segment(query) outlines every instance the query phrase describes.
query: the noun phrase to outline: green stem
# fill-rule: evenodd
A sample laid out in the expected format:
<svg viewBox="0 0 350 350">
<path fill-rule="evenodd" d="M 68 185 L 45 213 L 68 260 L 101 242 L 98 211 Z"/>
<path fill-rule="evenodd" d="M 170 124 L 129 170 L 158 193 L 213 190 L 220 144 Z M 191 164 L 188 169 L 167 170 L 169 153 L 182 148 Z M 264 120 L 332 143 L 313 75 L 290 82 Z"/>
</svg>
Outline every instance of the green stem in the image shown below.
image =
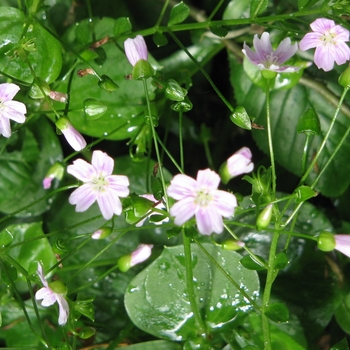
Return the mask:
<svg viewBox="0 0 350 350">
<path fill-rule="evenodd" d="M 307 132 L 303 152 L 302 159 L 301 174 L 304 174 L 306 167 L 307 156 L 310 143 L 310 139 L 311 135 L 308 133 Z"/>
<path fill-rule="evenodd" d="M 212 18 L 213 18 L 224 2 L 226 0 L 220 0 L 219 2 L 209 16 L 208 15 L 207 22 L 210 22 Z"/>
<path fill-rule="evenodd" d="M 214 169 L 214 165 L 210 150 L 209 144 L 209 140 L 208 139 L 204 139 L 203 142 L 204 149 L 208 164 L 211 169 Z"/>
<path fill-rule="evenodd" d="M 274 264 L 280 232 L 274 232 L 270 248 L 268 263 L 267 277 L 263 296 L 262 313 L 262 324 L 264 339 L 264 350 L 272 350 L 271 345 L 270 333 L 269 328 L 269 322 L 268 317 L 264 314 L 269 304 L 270 297 L 271 293 L 272 285 L 275 279 L 277 272 L 274 266 Z"/>
<path fill-rule="evenodd" d="M 159 163 L 159 171 L 163 189 L 166 207 L 168 212 L 169 212 L 169 207 L 168 198 L 166 190 L 166 186 L 165 181 L 163 168 L 160 156 L 159 148 L 158 145 L 157 136 L 154 125 L 153 120 L 148 91 L 146 79 L 142 79 L 143 83 L 145 94 L 150 125 L 151 127 L 155 149 L 158 165 Z"/>
<path fill-rule="evenodd" d="M 319 157 L 323 150 L 327 142 L 331 132 L 334 125 L 344 99 L 349 89 L 350 88 L 346 87 L 343 92 L 339 101 L 337 108 L 333 117 L 331 123 L 325 136 L 317 152 L 308 169 L 307 169 L 300 182 L 301 184 L 305 182 L 306 179 L 314 167 L 317 162 Z"/>
<path fill-rule="evenodd" d="M 184 159 L 183 142 L 183 110 L 182 107 L 179 113 L 179 139 L 180 157 L 180 165 L 183 173 L 184 171 Z"/>
<path fill-rule="evenodd" d="M 161 140 L 157 134 L 157 139 L 159 143 L 162 148 L 162 149 L 168 156 L 174 165 L 179 171 L 181 173 L 183 173 L 181 166 L 179 165 L 169 151 Z"/>
<path fill-rule="evenodd" d="M 194 291 L 194 287 L 193 280 L 194 279 L 193 272 L 193 266 L 191 250 L 191 241 L 186 235 L 184 229 L 182 229 L 182 234 L 184 247 L 184 251 L 186 271 L 186 285 L 187 293 L 190 304 L 198 329 L 198 335 L 202 335 L 206 332 L 206 328 L 200 313 L 196 300 L 196 296 Z"/>
<path fill-rule="evenodd" d="M 270 79 L 266 79 L 266 121 L 267 125 L 268 141 L 269 152 L 270 156 L 272 175 L 272 192 L 275 197 L 276 194 L 276 173 L 275 166 L 274 153 L 272 139 L 271 123 L 270 110 Z"/>
<path fill-rule="evenodd" d="M 187 49 L 179 40 L 175 35 L 169 28 L 168 30 L 169 34 L 178 45 L 188 56 L 194 63 L 205 77 L 216 93 L 232 113 L 233 113 L 234 109 L 233 107 L 216 86 L 213 81 L 205 70 L 202 66 L 193 56 Z"/>
<path fill-rule="evenodd" d="M 160 14 L 158 19 L 154 27 L 157 28 L 158 28 L 163 18 L 167 8 L 170 0 L 166 0 Z"/>
<path fill-rule="evenodd" d="M 1 218 L 0 219 L 0 223 L 5 221 L 10 218 L 23 211 L 42 201 L 43 200 L 48 199 L 54 195 L 65 190 L 73 188 L 78 187 L 78 185 L 69 185 L 55 190 L 44 196 L 21 208 Z"/>
</svg>

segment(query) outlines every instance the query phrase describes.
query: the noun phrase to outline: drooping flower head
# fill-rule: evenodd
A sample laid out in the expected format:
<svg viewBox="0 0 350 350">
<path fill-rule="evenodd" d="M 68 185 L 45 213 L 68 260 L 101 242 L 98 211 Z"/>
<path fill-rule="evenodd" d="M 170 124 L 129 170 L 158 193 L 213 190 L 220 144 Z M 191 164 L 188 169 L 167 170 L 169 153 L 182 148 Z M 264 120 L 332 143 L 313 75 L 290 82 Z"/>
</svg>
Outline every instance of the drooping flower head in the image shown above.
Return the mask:
<svg viewBox="0 0 350 350">
<path fill-rule="evenodd" d="M 153 245 L 149 244 L 140 244 L 131 254 L 125 255 L 119 258 L 118 261 L 118 266 L 121 271 L 124 272 L 128 271 L 130 268 L 145 261 L 146 260 L 151 256 Z"/>
<path fill-rule="evenodd" d="M 319 18 L 309 25 L 314 32 L 306 34 L 300 42 L 299 47 L 303 52 L 312 48 L 316 48 L 314 58 L 315 63 L 319 69 L 323 69 L 325 71 L 329 71 L 333 69 L 335 61 L 339 65 L 343 64 L 350 59 L 350 49 L 345 42 L 349 41 L 349 31 L 339 25 L 335 25 L 335 21 L 323 18 Z"/>
<path fill-rule="evenodd" d="M 279 73 L 288 73 L 298 71 L 300 67 L 286 66 L 281 65 L 288 60 L 297 52 L 298 48 L 297 42 L 292 45 L 290 38 L 283 39 L 276 50 L 273 50 L 271 45 L 269 32 L 263 32 L 259 40 L 257 33 L 254 37 L 253 44 L 255 52 L 248 47 L 244 41 L 244 43 L 242 51 L 247 58 L 261 70 L 268 70 L 273 71 Z"/>
<path fill-rule="evenodd" d="M 8 138 L 11 136 L 11 132 L 10 119 L 18 123 L 24 123 L 25 119 L 25 114 L 27 113 L 26 106 L 22 103 L 17 101 L 13 101 L 14 97 L 20 89 L 16 84 L 8 83 L 0 84 L 0 134 Z"/>
<path fill-rule="evenodd" d="M 125 52 L 127 58 L 132 66 L 136 66 L 135 65 L 139 60 L 143 60 L 147 61 L 148 57 L 148 51 L 146 43 L 142 35 L 138 35 L 133 39 L 129 38 L 125 40 L 124 44 Z"/>
<path fill-rule="evenodd" d="M 76 151 L 80 151 L 86 147 L 86 142 L 82 135 L 76 130 L 67 118 L 63 117 L 56 122 L 56 124 L 57 128 L 61 131 L 72 148 Z"/>
<path fill-rule="evenodd" d="M 174 204 L 170 210 L 170 214 L 175 217 L 175 224 L 181 226 L 195 215 L 198 231 L 204 235 L 209 235 L 214 232 L 220 234 L 223 230 L 223 221 L 222 217 L 229 218 L 234 214 L 234 210 L 237 205 L 236 197 L 232 194 L 224 191 L 218 190 L 220 179 L 219 175 L 209 169 L 198 171 L 196 180 L 186 175 L 180 174 L 175 176 L 171 181 L 171 183 L 167 190 L 168 195 L 178 201 Z"/>
<path fill-rule="evenodd" d="M 232 155 L 220 168 L 219 172 L 222 180 L 225 184 L 231 179 L 242 174 L 249 173 L 254 169 L 254 165 L 252 161 L 251 162 L 252 157 L 252 153 L 248 147 L 243 147 Z"/>
<path fill-rule="evenodd" d="M 333 235 L 332 233 L 325 231 L 324 231 L 319 234 L 317 242 L 318 248 L 323 251 L 328 251 L 337 250 L 349 257 L 350 257 L 350 235 L 348 234 L 339 234 Z"/>
<path fill-rule="evenodd" d="M 120 215 L 122 211 L 122 205 L 119 198 L 128 196 L 129 192 L 129 181 L 127 177 L 123 175 L 112 175 L 114 164 L 114 160 L 105 153 L 101 151 L 94 151 L 92 157 L 91 165 L 82 159 L 75 160 L 72 165 L 67 166 L 67 172 L 85 183 L 75 190 L 69 197 L 69 203 L 76 206 L 76 211 L 81 212 L 86 211 L 96 200 L 104 218 L 108 220 L 112 218 L 113 214 Z"/>
<path fill-rule="evenodd" d="M 148 61 L 148 51 L 145 40 L 142 35 L 137 35 L 134 39 L 128 38 L 124 43 L 125 53 L 130 63 L 133 67 L 132 75 L 133 79 L 139 80 L 140 79 L 146 79 L 154 75 L 154 70 Z"/>
<path fill-rule="evenodd" d="M 40 289 L 36 292 L 35 297 L 38 301 L 42 299 L 41 305 L 45 307 L 50 306 L 57 302 L 59 307 L 59 317 L 58 322 L 60 325 L 64 325 L 67 322 L 69 314 L 69 307 L 68 303 L 65 298 L 65 295 L 67 291 L 66 287 L 59 281 L 55 281 L 49 284 L 46 279 L 44 275 L 42 267 L 40 263 L 38 263 L 37 273 L 44 287 Z"/>
<path fill-rule="evenodd" d="M 46 174 L 44 179 L 43 180 L 43 188 L 45 189 L 49 189 L 51 186 L 52 182 L 55 178 L 59 180 L 62 180 L 64 173 L 65 168 L 64 167 L 61 163 L 57 162 L 55 162 L 50 168 Z"/>
</svg>

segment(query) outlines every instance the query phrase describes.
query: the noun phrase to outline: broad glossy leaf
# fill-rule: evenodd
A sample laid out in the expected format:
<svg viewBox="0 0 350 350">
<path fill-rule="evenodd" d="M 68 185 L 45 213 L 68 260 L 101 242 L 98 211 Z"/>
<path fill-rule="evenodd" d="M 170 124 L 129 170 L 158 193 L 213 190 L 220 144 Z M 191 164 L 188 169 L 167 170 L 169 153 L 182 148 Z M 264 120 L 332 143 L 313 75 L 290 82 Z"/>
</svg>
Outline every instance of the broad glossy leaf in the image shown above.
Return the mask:
<svg viewBox="0 0 350 350">
<path fill-rule="evenodd" d="M 301 162 L 305 141 L 305 135 L 297 134 L 297 125 L 299 118 L 310 106 L 314 107 L 320 119 L 321 127 L 321 135 L 313 137 L 309 150 L 308 159 L 308 165 L 311 162 L 330 124 L 335 108 L 316 91 L 308 87 L 299 84 L 286 91 L 272 91 L 270 97 L 271 101 L 272 137 L 276 161 L 295 175 L 301 176 Z M 231 56 L 230 60 L 231 68 L 231 82 L 234 88 L 237 102 L 245 107 L 249 115 L 256 117 L 255 123 L 265 126 L 265 130 L 253 130 L 252 134 L 257 144 L 268 155 L 268 148 L 266 128 L 266 118 L 265 93 L 248 78 L 239 64 Z M 339 196 L 348 186 L 350 182 L 349 172 L 350 164 L 347 160 L 350 149 L 350 143 L 346 141 L 325 172 L 316 186 L 315 190 L 327 196 Z M 307 180 L 309 184 L 314 180 L 340 141 L 345 132 L 349 122 L 346 116 L 340 113 L 324 150 L 315 167 Z"/>
<path fill-rule="evenodd" d="M 346 338 L 344 337 L 343 339 L 334 345 L 332 347 L 330 350 L 348 350 L 349 348 L 348 342 Z"/>
<path fill-rule="evenodd" d="M 142 81 L 125 79 L 126 75 L 131 74 L 132 68 L 125 55 L 113 42 L 108 42 L 102 46 L 106 55 L 106 59 L 101 66 L 94 61 L 88 61 L 97 72 L 101 75 L 108 75 L 120 88 L 111 92 L 101 89 L 98 85 L 99 79 L 93 75 L 88 75 L 81 77 L 75 74 L 72 80 L 70 96 L 70 108 L 77 111 L 71 111 L 68 116 L 75 127 L 84 134 L 96 137 L 106 137 L 113 140 L 121 140 L 131 138 L 136 135 L 139 129 L 144 123 L 145 108 L 146 104 L 145 95 Z M 108 108 L 105 112 L 98 120 L 89 120 L 81 110 L 84 106 L 85 99 L 93 99 L 98 101 Z M 94 28 L 97 38 L 102 38 L 108 35 L 113 37 L 113 29 L 115 22 L 112 18 L 103 18 L 94 20 Z M 67 39 L 72 46 L 77 45 L 74 31 L 67 32 Z M 148 78 L 148 90 L 151 96 L 155 89 Z M 80 52 L 84 50 L 89 41 L 82 45 L 78 45 L 75 49 Z M 77 66 L 77 70 L 88 68 L 85 63 L 81 63 Z M 91 28 L 87 27 L 90 31 L 86 40 L 92 40 Z M 86 26 L 87 20 L 78 24 L 77 27 L 82 26 Z M 155 61 L 150 58 L 150 63 L 157 65 Z M 117 43 L 122 47 L 124 42 Z M 64 84 L 69 83 L 65 80 Z"/>
<path fill-rule="evenodd" d="M 178 341 L 188 339 L 196 336 L 197 330 L 187 295 L 185 279 L 185 268 L 184 255 L 182 246 L 166 247 L 161 255 L 150 265 L 131 281 L 125 295 L 125 303 L 129 316 L 138 327 L 147 332 L 161 338 Z M 247 312 L 250 308 L 241 293 L 226 278 L 197 246 L 193 244 L 192 249 L 193 266 L 196 300 L 207 325 L 213 331 L 221 331 L 225 326 L 230 324 L 238 315 Z M 203 244 L 205 248 L 213 257 L 248 294 L 253 300 L 259 293 L 259 282 L 255 271 L 246 270 L 238 263 L 242 256 L 235 252 L 230 252 L 209 244 Z"/>
<path fill-rule="evenodd" d="M 170 16 L 168 24 L 169 26 L 183 22 L 189 15 L 190 14 L 190 10 L 188 6 L 182 1 L 181 2 L 177 4 L 171 9 Z"/>
<path fill-rule="evenodd" d="M 23 49 L 37 77 L 44 79 L 49 83 L 55 80 L 60 73 L 62 64 L 61 45 L 51 34 L 35 21 L 26 18 L 25 14 L 21 11 L 17 9 L 9 7 L 1 7 L 0 16 L 0 70 L 17 79 L 29 83 L 33 82 L 34 77 L 29 66 L 17 53 L 19 48 Z M 27 24 L 28 28 L 23 37 L 23 27 Z M 27 49 L 27 45 L 30 45 L 30 50 Z"/>
<path fill-rule="evenodd" d="M 61 149 L 58 139 L 51 126 L 44 116 L 37 121 L 26 128 L 21 128 L 17 133 L 12 136 L 14 142 L 11 146 L 4 150 L 0 156 L 0 165 L 1 169 L 0 178 L 0 190 L 2 194 L 0 198 L 0 211 L 6 213 L 10 213 L 21 208 L 46 195 L 48 191 L 43 189 L 42 182 L 47 171 L 54 162 L 62 160 Z M 17 216 L 25 217 L 31 215 L 35 216 L 40 214 L 47 210 L 50 206 L 50 201 L 46 199 L 23 211 L 17 214 Z"/>
</svg>

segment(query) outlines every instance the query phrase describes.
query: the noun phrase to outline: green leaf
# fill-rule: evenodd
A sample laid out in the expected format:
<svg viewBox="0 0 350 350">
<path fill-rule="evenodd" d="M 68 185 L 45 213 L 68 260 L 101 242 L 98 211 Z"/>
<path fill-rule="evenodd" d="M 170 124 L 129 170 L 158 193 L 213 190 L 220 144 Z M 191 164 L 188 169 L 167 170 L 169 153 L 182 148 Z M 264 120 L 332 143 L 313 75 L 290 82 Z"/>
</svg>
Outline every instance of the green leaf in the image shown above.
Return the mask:
<svg viewBox="0 0 350 350">
<path fill-rule="evenodd" d="M 212 26 L 208 28 L 211 30 L 210 31 L 215 35 L 220 37 L 223 38 L 228 34 L 228 30 L 224 27 L 220 26 Z"/>
<path fill-rule="evenodd" d="M 250 14 L 252 18 L 254 18 L 258 15 L 264 12 L 264 11 L 267 7 L 269 2 L 268 0 L 252 0 L 250 6 Z"/>
<path fill-rule="evenodd" d="M 350 294 L 347 294 L 342 300 L 338 308 L 337 308 L 335 312 L 335 316 L 336 320 L 339 325 L 346 333 L 350 333 Z"/>
<path fill-rule="evenodd" d="M 48 193 L 43 187 L 42 182 L 48 170 L 53 163 L 62 159 L 61 150 L 58 139 L 48 121 L 42 116 L 38 121 L 30 125 L 26 128 L 21 128 L 17 134 L 13 138 L 14 143 L 11 148 L 5 149 L 0 156 L 0 165 L 1 169 L 0 178 L 0 211 L 6 213 L 10 213 L 23 207 L 42 197 Z M 17 214 L 17 216 L 24 217 L 30 215 L 38 215 L 49 209 L 50 205 L 50 201 L 46 199 L 23 211 Z"/>
<path fill-rule="evenodd" d="M 240 18 L 249 18 L 250 16 L 250 2 L 245 0 L 231 0 L 227 6 L 224 12 L 223 17 L 224 20 Z"/>
<path fill-rule="evenodd" d="M 31 271 L 31 263 L 37 264 L 40 260 L 45 270 L 54 265 L 57 261 L 48 240 L 44 235 L 42 229 L 42 225 L 39 221 L 35 223 L 25 224 L 15 224 L 7 227 L 6 231 L 10 232 L 14 237 L 13 244 L 19 244 L 18 246 L 13 248 L 8 251 L 8 255 L 15 259 L 26 271 Z"/>
<path fill-rule="evenodd" d="M 314 5 L 315 4 L 321 0 L 298 0 L 298 8 L 299 10 L 303 10 Z"/>
<path fill-rule="evenodd" d="M 153 40 L 157 47 L 161 47 L 167 45 L 168 41 L 167 37 L 162 33 L 158 31 L 153 35 Z"/>
<path fill-rule="evenodd" d="M 283 269 L 287 266 L 289 261 L 288 258 L 287 254 L 284 252 L 280 252 L 275 256 L 274 267 L 274 268 L 279 269 Z"/>
<path fill-rule="evenodd" d="M 266 270 L 266 268 L 257 261 L 253 259 L 250 255 L 245 255 L 240 261 L 241 264 L 246 268 L 250 270 Z M 259 257 L 263 262 L 264 260 L 263 258 L 259 256 Z"/>
<path fill-rule="evenodd" d="M 196 324 L 189 303 L 186 288 L 183 246 L 170 247 L 166 247 L 163 252 L 157 259 L 130 282 L 125 297 L 125 303 L 128 314 L 134 323 L 143 330 L 158 337 L 175 341 L 190 339 L 197 334 Z M 208 327 L 214 332 L 222 330 L 224 326 L 228 325 L 239 315 L 249 311 L 247 301 L 231 282 L 219 271 L 198 246 L 193 244 L 192 249 L 193 268 L 195 285 L 196 301 Z M 236 252 L 226 251 L 210 244 L 202 244 L 205 248 L 220 265 L 225 267 L 226 272 L 254 299 L 259 289 L 259 282 L 256 272 L 247 270 L 239 266 L 240 255 Z"/>
<path fill-rule="evenodd" d="M 314 107 L 320 119 L 321 129 L 321 135 L 313 137 L 309 147 L 308 164 L 312 161 L 315 152 L 319 147 L 327 131 L 334 113 L 335 108 L 314 89 L 298 84 L 293 89 L 285 91 L 272 91 L 270 95 L 272 118 L 272 141 L 275 153 L 275 159 L 278 163 L 297 176 L 301 176 L 301 163 L 305 142 L 305 136 L 298 133 L 296 129 L 299 118 L 310 106 Z M 250 80 L 243 71 L 242 66 L 230 56 L 231 70 L 231 82 L 234 88 L 237 103 L 246 107 L 248 114 L 256 116 L 255 122 L 259 125 L 266 125 L 265 93 Z M 327 196 L 335 197 L 340 195 L 349 186 L 350 180 L 349 174 L 350 170 L 350 163 L 346 160 L 350 151 L 350 143 L 344 143 L 339 151 L 316 185 L 315 190 Z M 322 154 L 307 180 L 309 184 L 318 176 L 320 170 L 327 161 L 345 133 L 348 123 L 348 118 L 340 112 L 331 134 Z M 253 130 L 252 134 L 258 146 L 267 154 L 269 153 L 266 131 L 258 130 Z"/>
<path fill-rule="evenodd" d="M 13 240 L 13 234 L 7 229 L 6 229 L 0 232 L 0 248 L 1 248 L 5 247 L 11 244 Z"/>
<path fill-rule="evenodd" d="M 122 140 L 134 137 L 138 132 L 144 123 L 144 110 L 146 103 L 144 90 L 142 82 L 134 80 L 127 80 L 124 77 L 132 72 L 132 68 L 123 51 L 117 50 L 114 43 L 108 42 L 103 46 L 106 56 L 104 63 L 100 66 L 94 62 L 90 62 L 93 68 L 103 76 L 103 73 L 107 73 L 109 78 L 120 87 L 112 92 L 99 88 L 99 81 L 97 77 L 93 75 L 88 75 L 81 77 L 75 74 L 72 80 L 70 95 L 70 107 L 72 110 L 69 114 L 69 118 L 76 129 L 82 133 L 88 135 L 95 137 L 105 137 L 112 140 Z M 93 99 L 98 101 L 107 108 L 104 114 L 96 120 L 87 119 L 84 113 L 80 111 L 84 106 L 85 99 Z M 114 20 L 110 18 L 94 19 L 94 29 L 97 37 L 113 36 L 112 29 L 114 25 Z M 72 29 L 67 34 L 66 40 L 72 45 L 77 45 L 75 33 Z M 151 97 L 156 88 L 148 81 L 148 90 Z M 85 63 L 82 63 L 77 66 L 77 70 L 87 68 Z M 157 67 L 157 63 L 152 58 L 148 58 L 153 67 Z M 62 85 L 63 90 L 68 83 L 66 80 Z M 89 21 L 85 19 L 80 25 Z"/>
<path fill-rule="evenodd" d="M 129 18 L 127 17 L 120 17 L 115 21 L 114 30 L 113 32 L 114 36 L 117 36 L 124 33 L 131 32 L 132 28 L 132 26 Z"/>
<path fill-rule="evenodd" d="M 2 44 L 0 50 L 0 70 L 18 80 L 29 83 L 33 82 L 34 77 L 29 65 L 26 61 L 27 59 L 34 70 L 36 77 L 40 77 L 49 83 L 55 80 L 59 74 L 62 66 L 61 45 L 53 36 L 36 21 L 32 22 L 26 18 L 23 12 L 17 9 L 9 7 L 1 7 L 0 16 L 0 41 Z M 27 24 L 27 31 L 23 31 Z"/>
<path fill-rule="evenodd" d="M 188 6 L 181 1 L 181 2 L 175 5 L 171 10 L 169 19 L 168 24 L 170 26 L 183 22 L 189 15 L 190 14 L 190 10 Z"/>
<path fill-rule="evenodd" d="M 332 346 L 330 350 L 349 350 L 349 347 L 347 339 L 344 337 L 343 339 L 334 345 Z"/>
<path fill-rule="evenodd" d="M 289 318 L 289 311 L 285 304 L 281 303 L 271 303 L 267 308 L 265 311 L 265 314 L 268 318 L 277 323 L 283 323 L 288 322 Z"/>
<path fill-rule="evenodd" d="M 153 341 L 144 342 L 136 344 L 135 344 L 124 347 L 124 349 L 129 350 L 180 350 L 182 349 L 182 345 L 177 343 L 163 340 L 157 340 Z"/>
</svg>

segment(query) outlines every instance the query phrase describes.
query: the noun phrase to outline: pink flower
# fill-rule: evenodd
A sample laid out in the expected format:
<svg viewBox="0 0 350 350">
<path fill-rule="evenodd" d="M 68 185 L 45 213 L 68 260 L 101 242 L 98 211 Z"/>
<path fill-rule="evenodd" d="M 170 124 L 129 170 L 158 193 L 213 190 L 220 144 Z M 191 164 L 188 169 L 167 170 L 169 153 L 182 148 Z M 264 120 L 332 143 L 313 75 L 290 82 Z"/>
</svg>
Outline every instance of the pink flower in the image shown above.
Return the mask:
<svg viewBox="0 0 350 350">
<path fill-rule="evenodd" d="M 175 176 L 172 180 L 170 185 L 167 190 L 168 195 L 179 201 L 174 204 L 170 210 L 170 214 L 175 217 L 175 224 L 180 226 L 195 216 L 199 232 L 204 235 L 209 235 L 214 232 L 220 234 L 223 230 L 223 217 L 229 218 L 234 214 L 234 210 L 237 205 L 236 197 L 232 194 L 224 191 L 218 190 L 220 179 L 219 175 L 209 169 L 198 171 L 196 180 L 186 175 L 180 174 Z"/>
<path fill-rule="evenodd" d="M 86 147 L 86 142 L 82 135 L 75 129 L 68 119 L 69 118 L 61 117 L 56 123 L 57 128 L 61 130 L 67 141 L 70 145 L 75 151 L 80 151 Z"/>
<path fill-rule="evenodd" d="M 153 207 L 161 210 L 165 209 L 165 207 L 161 201 L 156 200 L 152 194 L 145 194 L 140 196 L 141 197 L 145 198 L 155 203 L 159 203 Z M 158 222 L 153 222 L 157 225 L 159 225 L 163 223 L 164 222 L 168 222 L 170 218 L 166 218 Z M 147 218 L 146 218 L 142 220 L 135 225 L 137 227 L 141 227 L 144 223 Z M 149 217 L 153 215 L 157 215 L 157 213 L 152 212 L 147 216 Z"/>
<path fill-rule="evenodd" d="M 144 40 L 143 36 L 139 35 L 137 35 L 134 39 L 128 38 L 124 43 L 125 53 L 131 65 L 134 66 L 139 60 L 143 60 L 147 61 L 148 57 L 148 51 L 145 40 Z"/>
<path fill-rule="evenodd" d="M 321 18 L 319 18 L 309 25 L 314 32 L 306 34 L 299 44 L 301 50 L 305 51 L 312 48 L 316 48 L 314 58 L 315 63 L 319 69 L 323 69 L 325 71 L 329 71 L 333 69 L 335 61 L 339 65 L 343 64 L 350 59 L 350 50 L 348 46 L 345 42 L 349 41 L 349 31 L 338 25 L 332 20 Z"/>
<path fill-rule="evenodd" d="M 63 284 L 59 281 L 54 282 L 49 285 L 43 273 L 42 265 L 39 262 L 37 272 L 44 287 L 40 289 L 36 292 L 35 297 L 38 301 L 42 299 L 41 305 L 45 307 L 50 306 L 57 302 L 59 307 L 59 317 L 58 322 L 60 325 L 64 325 L 67 322 L 69 314 L 69 306 L 64 296 L 67 290 Z"/>
<path fill-rule="evenodd" d="M 105 153 L 101 151 L 94 151 L 92 157 L 91 165 L 82 159 L 78 159 L 67 167 L 67 172 L 85 183 L 78 188 L 70 195 L 69 200 L 70 204 L 76 205 L 76 211 L 81 212 L 86 211 L 96 200 L 104 218 L 108 220 L 112 218 L 113 214 L 120 215 L 122 211 L 122 205 L 119 198 L 128 196 L 129 192 L 129 181 L 127 177 L 122 175 L 112 175 L 114 164 L 114 160 Z"/>
<path fill-rule="evenodd" d="M 45 189 L 49 189 L 51 186 L 53 179 L 55 179 L 62 180 L 64 173 L 65 168 L 64 168 L 62 164 L 58 162 L 55 162 L 50 168 L 45 176 L 45 177 L 43 180 L 43 188 Z"/>
<path fill-rule="evenodd" d="M 251 160 L 252 154 L 249 148 L 243 147 L 232 155 L 220 168 L 219 172 L 222 180 L 225 184 L 231 179 L 242 174 L 252 172 L 254 165 Z"/>
<path fill-rule="evenodd" d="M 298 48 L 297 42 L 292 45 L 290 38 L 286 38 L 279 44 L 278 48 L 274 51 L 271 44 L 270 39 L 269 33 L 265 32 L 261 35 L 261 39 L 259 39 L 257 33 L 254 37 L 253 44 L 255 52 L 248 47 L 244 41 L 244 48 L 242 51 L 247 58 L 261 70 L 268 70 L 280 73 L 286 73 L 298 71 L 299 67 L 286 66 L 282 66 L 283 63 L 288 60 L 297 52 Z"/>
<path fill-rule="evenodd" d="M 335 236 L 334 234 L 335 242 L 335 249 L 339 251 L 345 255 L 349 257 L 350 257 L 350 235 L 346 234 L 336 234 Z"/>
<path fill-rule="evenodd" d="M 22 103 L 17 101 L 13 101 L 14 97 L 20 89 L 16 84 L 8 83 L 0 84 L 0 136 L 1 134 L 8 139 L 11 135 L 11 131 L 10 120 L 11 119 L 18 123 L 24 123 L 25 119 L 25 113 L 27 113 L 26 106 Z"/>
</svg>

